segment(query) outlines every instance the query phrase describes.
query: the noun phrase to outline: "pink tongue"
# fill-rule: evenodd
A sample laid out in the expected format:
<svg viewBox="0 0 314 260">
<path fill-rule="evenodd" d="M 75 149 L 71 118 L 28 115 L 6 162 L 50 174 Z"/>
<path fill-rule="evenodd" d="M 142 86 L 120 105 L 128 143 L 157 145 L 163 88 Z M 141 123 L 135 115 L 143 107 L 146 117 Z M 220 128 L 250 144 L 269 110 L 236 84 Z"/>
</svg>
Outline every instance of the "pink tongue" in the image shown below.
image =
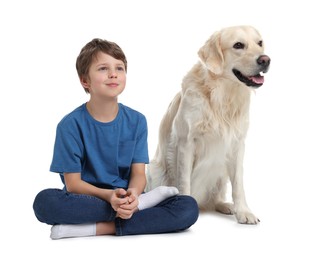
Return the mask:
<svg viewBox="0 0 314 260">
<path fill-rule="evenodd" d="M 264 77 L 262 76 L 257 75 L 259 76 L 254 76 L 248 77 L 249 79 L 255 83 L 259 84 L 263 84 L 264 82 Z"/>
</svg>

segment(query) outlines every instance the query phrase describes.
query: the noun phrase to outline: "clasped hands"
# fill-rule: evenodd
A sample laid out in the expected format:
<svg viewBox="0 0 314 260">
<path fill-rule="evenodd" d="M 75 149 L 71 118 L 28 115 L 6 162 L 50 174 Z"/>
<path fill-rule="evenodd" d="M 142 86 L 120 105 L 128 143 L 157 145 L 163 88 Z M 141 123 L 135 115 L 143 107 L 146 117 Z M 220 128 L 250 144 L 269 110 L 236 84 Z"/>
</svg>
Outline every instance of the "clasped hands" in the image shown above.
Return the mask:
<svg viewBox="0 0 314 260">
<path fill-rule="evenodd" d="M 114 190 L 112 194 L 110 202 L 112 207 L 117 213 L 117 217 L 119 217 L 123 219 L 130 219 L 135 212 L 138 211 L 138 196 L 135 190 L 131 189 L 125 190 L 121 188 L 117 188 L 119 189 Z"/>
</svg>

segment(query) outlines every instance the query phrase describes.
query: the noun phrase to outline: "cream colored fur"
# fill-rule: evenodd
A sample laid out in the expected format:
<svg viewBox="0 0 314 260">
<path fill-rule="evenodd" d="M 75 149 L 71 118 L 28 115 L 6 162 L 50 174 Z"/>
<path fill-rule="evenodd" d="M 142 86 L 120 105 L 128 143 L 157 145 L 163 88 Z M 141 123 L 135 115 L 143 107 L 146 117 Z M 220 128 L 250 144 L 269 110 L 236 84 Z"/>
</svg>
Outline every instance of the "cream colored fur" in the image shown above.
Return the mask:
<svg viewBox="0 0 314 260">
<path fill-rule="evenodd" d="M 264 54 L 264 48 L 260 34 L 252 26 L 236 26 L 223 29 L 213 34 L 198 52 L 200 60 L 187 74 L 183 79 L 181 91 L 175 96 L 161 122 L 160 127 L 158 148 L 154 157 L 147 169 L 148 180 L 147 191 L 159 185 L 177 186 L 181 194 L 192 195 L 197 201 L 201 209 L 215 210 L 227 214 L 235 214 L 239 223 L 255 224 L 259 222 L 258 218 L 252 213 L 247 204 L 243 184 L 243 168 L 244 144 L 249 124 L 250 95 L 253 89 L 240 81 L 231 70 L 236 69 L 246 76 L 253 76 L 262 71 L 256 60 Z M 231 181 L 233 203 L 226 203 L 227 183 Z M 267 72 L 268 67 L 263 72 Z"/>
</svg>

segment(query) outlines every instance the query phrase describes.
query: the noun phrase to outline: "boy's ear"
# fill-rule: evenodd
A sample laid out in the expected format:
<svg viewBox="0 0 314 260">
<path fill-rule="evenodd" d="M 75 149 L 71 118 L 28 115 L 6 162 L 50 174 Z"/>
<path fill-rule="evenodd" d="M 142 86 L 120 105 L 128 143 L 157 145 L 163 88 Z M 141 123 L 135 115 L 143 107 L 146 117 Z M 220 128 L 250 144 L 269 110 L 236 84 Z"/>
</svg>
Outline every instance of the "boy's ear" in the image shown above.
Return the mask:
<svg viewBox="0 0 314 260">
<path fill-rule="evenodd" d="M 82 86 L 86 89 L 90 88 L 89 87 L 89 83 L 88 80 L 84 77 L 81 77 L 80 79 Z"/>
</svg>

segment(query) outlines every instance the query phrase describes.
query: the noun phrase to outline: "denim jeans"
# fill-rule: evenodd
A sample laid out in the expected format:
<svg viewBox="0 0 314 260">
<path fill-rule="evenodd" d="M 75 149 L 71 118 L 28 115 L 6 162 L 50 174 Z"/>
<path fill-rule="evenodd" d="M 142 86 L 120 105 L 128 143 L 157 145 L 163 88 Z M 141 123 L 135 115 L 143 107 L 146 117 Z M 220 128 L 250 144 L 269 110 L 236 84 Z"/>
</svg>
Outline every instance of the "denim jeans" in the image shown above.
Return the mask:
<svg viewBox="0 0 314 260">
<path fill-rule="evenodd" d="M 191 196 L 181 195 L 177 195 L 169 198 L 163 201 L 154 207 L 138 211 L 129 219 L 123 219 L 116 217 L 116 213 L 108 202 L 104 201 L 99 198 L 87 195 L 70 193 L 60 189 L 46 189 L 38 193 L 34 201 L 33 208 L 36 216 L 39 221 L 50 225 L 59 224 L 79 224 L 84 223 L 109 222 L 114 221 L 116 226 L 116 235 L 154 234 L 161 233 L 165 233 L 181 231 L 187 229 L 197 221 L 199 213 L 197 202 Z"/>
</svg>

